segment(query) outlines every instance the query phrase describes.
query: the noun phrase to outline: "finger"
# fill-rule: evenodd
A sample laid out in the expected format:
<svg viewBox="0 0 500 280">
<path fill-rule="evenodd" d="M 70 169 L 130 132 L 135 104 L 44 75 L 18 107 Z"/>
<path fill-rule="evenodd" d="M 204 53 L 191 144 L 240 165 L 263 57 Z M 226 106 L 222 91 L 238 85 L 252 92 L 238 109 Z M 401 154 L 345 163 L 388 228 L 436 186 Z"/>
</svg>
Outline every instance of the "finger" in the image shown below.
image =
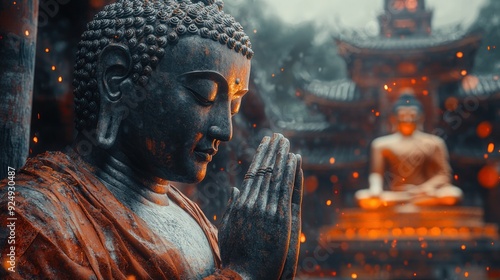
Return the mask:
<svg viewBox="0 0 500 280">
<path fill-rule="evenodd" d="M 296 205 L 301 206 L 303 191 L 303 176 L 302 163 L 302 159 L 301 155 L 296 154 L 297 160 L 296 168 L 294 184 L 292 198 L 292 205 Z"/>
<path fill-rule="evenodd" d="M 292 193 L 295 177 L 295 173 L 297 161 L 295 154 L 289 152 L 289 156 L 287 161 L 283 179 L 280 186 L 279 196 L 277 206 L 277 210 L 280 216 L 285 217 L 285 218 L 290 217 L 291 203 L 291 191 Z"/>
<path fill-rule="evenodd" d="M 264 177 L 262 181 L 260 190 L 258 194 L 257 202 L 257 206 L 259 210 L 265 211 L 267 206 L 268 198 L 270 196 L 270 192 L 276 193 L 276 185 L 280 183 L 273 180 L 276 172 L 282 173 L 286 160 L 289 151 L 290 145 L 289 141 L 284 137 L 280 137 L 279 141 L 275 155 L 272 162 L 270 164 L 272 167 L 272 172 L 267 172 Z"/>
<path fill-rule="evenodd" d="M 300 207 L 295 207 L 292 204 L 292 223 L 291 228 L 290 241 L 289 245 L 286 259 L 282 274 L 280 280 L 288 279 L 294 279 L 296 272 L 299 254 L 300 252 L 300 242 L 301 226 L 301 222 Z"/>
<path fill-rule="evenodd" d="M 240 193 L 240 191 L 236 188 L 232 187 L 234 188 L 231 188 L 230 198 L 229 200 L 225 211 L 221 222 L 221 225 L 223 225 L 227 224 L 228 220 L 229 220 L 230 214 L 235 205 Z"/>
<path fill-rule="evenodd" d="M 269 144 L 269 147 L 265 155 L 261 165 L 257 168 L 257 173 L 253 181 L 252 187 L 250 188 L 248 196 L 246 203 L 248 205 L 253 205 L 256 203 L 257 199 L 262 187 L 267 187 L 262 184 L 264 177 L 270 171 L 265 171 L 272 169 L 274 165 L 273 162 L 277 152 L 280 141 L 284 137 L 280 134 L 274 134 Z M 267 188 L 261 191 L 267 192 Z"/>
<path fill-rule="evenodd" d="M 251 188 L 252 188 L 253 182 L 255 178 L 254 177 L 257 172 L 257 170 L 261 165 L 269 146 L 270 138 L 271 137 L 265 136 L 258 147 L 251 164 L 245 177 L 247 177 L 247 175 L 251 175 L 252 177 L 245 178 L 241 187 L 242 189 L 238 204 L 240 206 L 245 203 L 246 200 Z"/>
<path fill-rule="evenodd" d="M 291 214 L 292 218 L 291 227 L 291 231 L 289 247 L 281 279 L 282 280 L 294 279 L 295 277 L 300 249 L 301 220 L 301 208 L 303 189 L 303 172 L 301 167 L 302 165 L 302 159 L 300 155 L 296 155 L 297 157 L 297 163 L 296 167 L 294 187 L 292 197 Z"/>
</svg>

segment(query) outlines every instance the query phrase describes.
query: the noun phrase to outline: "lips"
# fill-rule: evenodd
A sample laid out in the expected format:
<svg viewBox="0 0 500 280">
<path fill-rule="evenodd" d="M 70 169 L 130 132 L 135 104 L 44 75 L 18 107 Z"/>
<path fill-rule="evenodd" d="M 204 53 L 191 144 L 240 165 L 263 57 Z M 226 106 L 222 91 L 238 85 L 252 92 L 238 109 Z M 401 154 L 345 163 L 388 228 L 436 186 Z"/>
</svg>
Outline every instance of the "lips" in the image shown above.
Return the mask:
<svg viewBox="0 0 500 280">
<path fill-rule="evenodd" d="M 199 161 L 206 162 L 211 162 L 212 160 L 212 158 L 217 152 L 218 151 L 212 148 L 202 149 L 204 148 L 198 148 L 194 150 L 194 153 L 196 157 Z"/>
</svg>

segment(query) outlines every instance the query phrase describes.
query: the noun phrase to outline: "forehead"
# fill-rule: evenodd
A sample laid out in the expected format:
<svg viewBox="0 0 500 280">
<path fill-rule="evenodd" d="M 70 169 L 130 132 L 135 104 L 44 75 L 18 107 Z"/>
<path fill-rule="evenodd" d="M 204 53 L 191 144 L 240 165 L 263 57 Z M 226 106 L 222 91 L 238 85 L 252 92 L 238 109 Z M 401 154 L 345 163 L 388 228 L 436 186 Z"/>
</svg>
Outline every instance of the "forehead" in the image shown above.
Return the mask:
<svg viewBox="0 0 500 280">
<path fill-rule="evenodd" d="M 200 36 L 187 36 L 181 38 L 176 45 L 165 47 L 165 55 L 160 61 L 158 67 L 158 71 L 180 75 L 187 72 L 208 70 L 206 71 L 215 71 L 223 75 L 230 86 L 234 85 L 239 90 L 248 88 L 248 81 L 250 73 L 251 61 L 244 56 L 230 49 L 226 46 L 212 40 L 199 37 Z"/>
<path fill-rule="evenodd" d="M 396 108 L 396 110 L 398 115 L 418 115 L 419 111 L 418 107 L 414 106 L 400 106 Z"/>
</svg>

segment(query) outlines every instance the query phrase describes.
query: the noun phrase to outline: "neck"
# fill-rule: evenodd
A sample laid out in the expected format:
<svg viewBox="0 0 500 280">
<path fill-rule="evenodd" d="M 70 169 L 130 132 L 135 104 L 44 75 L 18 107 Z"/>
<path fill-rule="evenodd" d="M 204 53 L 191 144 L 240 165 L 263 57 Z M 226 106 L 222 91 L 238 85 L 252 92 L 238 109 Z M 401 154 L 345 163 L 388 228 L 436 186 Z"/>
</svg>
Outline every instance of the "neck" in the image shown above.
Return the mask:
<svg viewBox="0 0 500 280">
<path fill-rule="evenodd" d="M 122 203 L 126 204 L 133 203 L 133 204 L 140 203 L 145 204 L 152 203 L 165 206 L 170 204 L 167 196 L 170 186 L 167 180 L 154 176 L 140 169 L 140 163 L 124 153 L 119 142 L 109 149 L 102 149 L 95 145 L 92 146 L 92 151 L 86 156 L 82 156 L 83 160 L 95 167 L 94 174 Z M 78 137 L 76 143 L 79 143 L 78 139 L 89 141 L 84 138 Z"/>
<path fill-rule="evenodd" d="M 401 137 L 406 138 L 411 138 L 413 137 L 418 133 L 416 129 L 413 133 L 409 134 L 404 134 L 400 131 L 397 132 Z"/>
</svg>

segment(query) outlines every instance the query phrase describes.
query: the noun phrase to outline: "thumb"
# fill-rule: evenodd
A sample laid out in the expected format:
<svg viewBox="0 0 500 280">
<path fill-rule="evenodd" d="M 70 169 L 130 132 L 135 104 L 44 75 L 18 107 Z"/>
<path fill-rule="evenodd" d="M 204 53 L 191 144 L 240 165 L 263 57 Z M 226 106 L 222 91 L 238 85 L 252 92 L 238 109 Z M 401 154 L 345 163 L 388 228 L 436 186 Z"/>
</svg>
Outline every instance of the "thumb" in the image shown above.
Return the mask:
<svg viewBox="0 0 500 280">
<path fill-rule="evenodd" d="M 222 224 L 226 224 L 229 218 L 231 212 L 233 208 L 235 203 L 237 200 L 239 196 L 240 192 L 237 188 L 233 187 L 231 189 L 230 196 L 222 221 L 221 220 Z"/>
</svg>

